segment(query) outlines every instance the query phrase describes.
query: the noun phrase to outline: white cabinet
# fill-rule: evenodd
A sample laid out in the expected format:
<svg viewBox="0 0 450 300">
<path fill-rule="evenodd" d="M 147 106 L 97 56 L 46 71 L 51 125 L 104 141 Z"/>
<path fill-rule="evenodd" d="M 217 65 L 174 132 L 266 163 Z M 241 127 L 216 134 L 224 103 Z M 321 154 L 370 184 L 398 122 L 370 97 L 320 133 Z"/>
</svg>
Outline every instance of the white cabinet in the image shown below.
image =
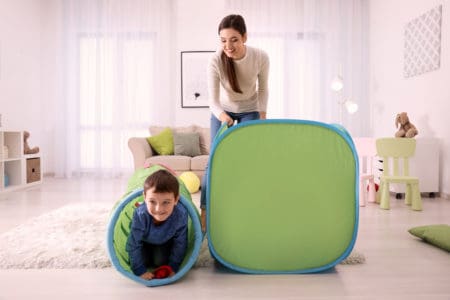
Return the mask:
<svg viewBox="0 0 450 300">
<path fill-rule="evenodd" d="M 0 131 L 0 192 L 12 191 L 16 189 L 42 183 L 41 158 L 39 153 L 28 155 L 23 154 L 23 131 Z"/>
<path fill-rule="evenodd" d="M 422 138 L 416 137 L 416 149 L 414 157 L 410 158 L 409 162 L 410 172 L 409 172 L 411 176 L 415 176 L 419 178 L 419 186 L 421 193 L 428 193 L 432 195 L 439 192 L 439 160 L 440 150 L 439 139 L 435 138 Z M 397 194 L 401 194 L 405 193 L 405 184 L 390 184 L 390 191 Z M 377 166 L 382 166 L 382 162 Z"/>
</svg>

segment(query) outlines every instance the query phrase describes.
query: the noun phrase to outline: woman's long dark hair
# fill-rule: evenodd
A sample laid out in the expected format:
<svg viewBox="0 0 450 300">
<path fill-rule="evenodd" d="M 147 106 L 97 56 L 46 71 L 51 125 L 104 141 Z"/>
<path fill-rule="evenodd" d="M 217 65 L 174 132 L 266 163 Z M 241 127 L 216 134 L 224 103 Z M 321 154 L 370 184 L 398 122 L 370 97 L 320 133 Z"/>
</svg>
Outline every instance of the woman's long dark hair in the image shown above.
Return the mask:
<svg viewBox="0 0 450 300">
<path fill-rule="evenodd" d="M 230 85 L 235 92 L 239 93 L 243 93 L 239 85 L 237 78 L 234 64 L 233 59 L 229 57 L 223 51 L 221 55 L 222 64 L 229 81 Z M 246 32 L 246 27 L 244 19 L 241 15 L 229 15 L 224 17 L 220 23 L 218 29 L 219 34 L 222 29 L 226 29 L 231 28 L 239 32 L 243 37 Z"/>
</svg>

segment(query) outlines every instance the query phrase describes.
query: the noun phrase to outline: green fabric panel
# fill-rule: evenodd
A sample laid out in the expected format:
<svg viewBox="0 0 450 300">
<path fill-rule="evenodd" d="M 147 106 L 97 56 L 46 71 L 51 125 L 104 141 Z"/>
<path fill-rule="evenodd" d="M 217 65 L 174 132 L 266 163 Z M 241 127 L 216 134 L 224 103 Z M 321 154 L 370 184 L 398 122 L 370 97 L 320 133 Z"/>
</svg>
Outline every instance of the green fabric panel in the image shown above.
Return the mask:
<svg viewBox="0 0 450 300">
<path fill-rule="evenodd" d="M 352 241 L 355 225 L 356 208 L 355 177 L 356 162 L 351 148 L 341 135 L 328 128 L 310 124 L 272 123 L 244 126 L 235 130 L 218 143 L 210 164 L 211 180 L 210 184 L 209 221 L 209 238 L 213 249 L 224 261 L 239 267 L 261 271 L 291 271 L 319 267 L 333 262 L 343 254 Z"/>
<path fill-rule="evenodd" d="M 137 169 L 129 179 L 128 182 L 127 190 L 127 194 L 139 188 L 142 188 L 145 181 L 148 176 L 158 170 L 163 169 L 164 169 L 162 166 L 158 165 L 153 165 L 147 168 L 143 168 Z"/>
<path fill-rule="evenodd" d="M 143 196 L 140 196 L 127 203 L 122 210 L 114 227 L 114 248 L 121 266 L 127 271 L 131 272 L 128 252 L 126 250 L 126 245 L 131 225 L 131 221 L 137 202 L 143 202 Z M 145 180 L 149 175 L 164 167 L 158 165 L 154 165 L 148 168 L 139 169 L 131 176 L 128 182 L 127 193 L 120 199 L 123 199 L 130 193 L 138 188 L 142 188 Z M 189 218 L 188 231 L 188 249 L 184 260 L 182 266 L 187 262 L 193 250 L 195 239 L 195 232 L 193 229 L 191 217 Z M 191 195 L 182 181 L 178 179 L 180 186 L 180 195 L 186 199 L 192 201 Z M 114 211 L 118 204 L 123 200 L 119 200 L 114 207 Z"/>
<path fill-rule="evenodd" d="M 126 250 L 126 245 L 131 225 L 131 219 L 137 202 L 142 202 L 144 197 L 140 196 L 131 201 L 123 208 L 117 221 L 114 228 L 114 245 L 117 256 L 122 267 L 127 271 L 131 272 L 128 253 Z"/>
</svg>

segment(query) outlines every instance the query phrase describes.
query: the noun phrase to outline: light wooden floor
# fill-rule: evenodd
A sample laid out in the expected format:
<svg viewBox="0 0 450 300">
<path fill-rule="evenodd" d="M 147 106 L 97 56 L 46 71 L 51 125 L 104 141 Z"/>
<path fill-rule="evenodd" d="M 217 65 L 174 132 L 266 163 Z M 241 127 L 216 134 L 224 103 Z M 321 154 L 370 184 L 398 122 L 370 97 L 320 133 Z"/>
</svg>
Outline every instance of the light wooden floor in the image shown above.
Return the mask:
<svg viewBox="0 0 450 300">
<path fill-rule="evenodd" d="M 361 265 L 339 265 L 326 273 L 302 275 L 256 275 L 234 274 L 219 268 L 207 268 L 193 269 L 182 279 L 172 285 L 154 288 L 147 288 L 125 278 L 112 268 L 99 270 L 0 270 L 0 299 L 176 299 L 409 299 L 450 299 L 450 253 L 428 245 L 409 235 L 407 229 L 413 226 L 440 223 L 450 223 L 450 200 L 423 198 L 424 212 L 414 212 L 404 205 L 402 200 L 391 199 L 391 210 L 381 210 L 374 203 L 360 209 L 360 225 L 355 249 L 366 256 L 366 263 Z M 125 190 L 126 184 L 125 180 L 67 180 L 46 178 L 43 185 L 26 190 L 0 195 L 0 234 L 33 217 L 73 202 L 88 202 L 99 201 L 114 204 Z M 193 197 L 198 202 L 198 193 Z"/>
</svg>

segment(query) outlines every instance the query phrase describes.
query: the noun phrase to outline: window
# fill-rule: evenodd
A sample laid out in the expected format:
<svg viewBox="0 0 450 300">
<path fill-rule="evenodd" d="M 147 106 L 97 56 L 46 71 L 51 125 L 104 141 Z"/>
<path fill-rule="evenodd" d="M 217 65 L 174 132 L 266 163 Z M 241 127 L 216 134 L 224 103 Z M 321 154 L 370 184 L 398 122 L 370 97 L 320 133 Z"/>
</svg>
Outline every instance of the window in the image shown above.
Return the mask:
<svg viewBox="0 0 450 300">
<path fill-rule="evenodd" d="M 79 134 L 79 164 L 81 172 L 88 172 L 93 169 L 129 169 L 132 165 L 131 156 L 127 147 L 127 139 L 132 136 L 147 136 L 147 127 L 149 123 L 150 101 L 155 89 L 153 80 L 154 72 L 154 40 L 150 34 L 130 35 L 106 36 L 81 36 L 79 40 L 79 118 L 78 130 Z"/>
<path fill-rule="evenodd" d="M 279 34 L 261 34 L 252 34 L 251 45 L 263 49 L 268 53 L 270 60 L 269 87 L 268 118 L 292 118 L 315 119 L 318 115 L 317 111 L 320 101 L 319 86 L 321 82 L 320 77 L 319 56 L 320 40 L 317 35 L 311 38 L 306 39 L 303 34 L 294 35 L 290 34 L 283 35 Z M 314 69 L 310 68 L 314 65 Z"/>
</svg>

